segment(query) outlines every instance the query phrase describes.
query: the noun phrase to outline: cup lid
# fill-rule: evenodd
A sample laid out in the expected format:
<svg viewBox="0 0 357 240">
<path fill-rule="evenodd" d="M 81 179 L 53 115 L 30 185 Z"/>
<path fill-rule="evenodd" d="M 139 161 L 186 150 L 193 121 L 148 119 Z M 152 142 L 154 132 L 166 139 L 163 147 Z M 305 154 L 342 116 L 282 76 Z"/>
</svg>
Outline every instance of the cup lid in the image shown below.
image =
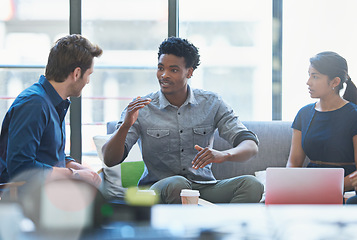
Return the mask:
<svg viewBox="0 0 357 240">
<path fill-rule="evenodd" d="M 156 195 L 155 191 L 153 190 L 148 190 L 144 189 L 146 190 L 139 190 L 136 192 L 140 193 L 152 195 Z"/>
<path fill-rule="evenodd" d="M 200 194 L 198 190 L 184 189 L 182 189 L 181 192 L 180 196 L 200 196 Z"/>
</svg>

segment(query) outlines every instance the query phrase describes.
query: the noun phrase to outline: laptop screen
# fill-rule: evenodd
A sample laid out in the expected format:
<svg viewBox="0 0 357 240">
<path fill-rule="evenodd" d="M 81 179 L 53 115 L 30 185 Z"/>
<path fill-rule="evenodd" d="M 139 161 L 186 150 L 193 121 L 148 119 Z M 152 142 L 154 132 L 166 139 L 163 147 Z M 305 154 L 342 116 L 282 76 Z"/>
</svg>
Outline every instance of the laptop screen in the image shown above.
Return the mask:
<svg viewBox="0 0 357 240">
<path fill-rule="evenodd" d="M 267 168 L 266 175 L 266 189 L 265 204 L 343 204 L 344 173 L 344 168 Z"/>
</svg>

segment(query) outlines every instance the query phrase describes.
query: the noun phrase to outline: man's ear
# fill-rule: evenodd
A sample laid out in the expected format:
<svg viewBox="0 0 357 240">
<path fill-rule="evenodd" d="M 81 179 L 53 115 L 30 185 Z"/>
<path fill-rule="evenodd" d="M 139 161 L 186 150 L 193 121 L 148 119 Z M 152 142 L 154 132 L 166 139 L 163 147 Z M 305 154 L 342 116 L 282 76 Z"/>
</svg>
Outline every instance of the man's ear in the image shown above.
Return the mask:
<svg viewBox="0 0 357 240">
<path fill-rule="evenodd" d="M 81 76 L 81 69 L 82 68 L 78 67 L 74 69 L 73 74 L 74 80 L 77 81 Z"/>
<path fill-rule="evenodd" d="M 191 67 L 188 69 L 187 77 L 188 79 L 192 77 L 194 69 Z"/>
</svg>

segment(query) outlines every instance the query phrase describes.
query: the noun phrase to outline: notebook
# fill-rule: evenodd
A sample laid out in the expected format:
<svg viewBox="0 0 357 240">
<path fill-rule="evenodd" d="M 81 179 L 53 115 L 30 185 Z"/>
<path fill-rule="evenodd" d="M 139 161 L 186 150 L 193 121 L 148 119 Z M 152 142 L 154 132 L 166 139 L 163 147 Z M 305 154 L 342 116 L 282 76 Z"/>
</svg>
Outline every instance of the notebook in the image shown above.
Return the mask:
<svg viewBox="0 0 357 240">
<path fill-rule="evenodd" d="M 266 173 L 266 188 L 265 203 L 266 205 L 271 204 L 343 204 L 344 168 L 267 168 Z"/>
</svg>

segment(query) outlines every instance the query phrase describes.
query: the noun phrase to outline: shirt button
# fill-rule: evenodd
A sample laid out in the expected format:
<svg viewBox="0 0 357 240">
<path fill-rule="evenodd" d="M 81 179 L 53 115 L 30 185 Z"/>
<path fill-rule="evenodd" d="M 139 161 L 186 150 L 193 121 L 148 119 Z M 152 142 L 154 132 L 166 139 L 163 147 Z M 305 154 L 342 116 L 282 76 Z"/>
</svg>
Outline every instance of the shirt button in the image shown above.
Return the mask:
<svg viewBox="0 0 357 240">
<path fill-rule="evenodd" d="M 155 135 L 158 137 L 161 135 L 159 134 Z"/>
<path fill-rule="evenodd" d="M 180 112 L 178 112 L 178 115 L 180 115 Z"/>
<path fill-rule="evenodd" d="M 181 149 L 181 152 L 184 152 L 184 149 Z"/>
<path fill-rule="evenodd" d="M 186 171 L 186 168 L 184 168 L 181 170 Z"/>
<path fill-rule="evenodd" d="M 184 130 L 180 130 L 180 133 L 184 132 L 182 131 Z"/>
</svg>

